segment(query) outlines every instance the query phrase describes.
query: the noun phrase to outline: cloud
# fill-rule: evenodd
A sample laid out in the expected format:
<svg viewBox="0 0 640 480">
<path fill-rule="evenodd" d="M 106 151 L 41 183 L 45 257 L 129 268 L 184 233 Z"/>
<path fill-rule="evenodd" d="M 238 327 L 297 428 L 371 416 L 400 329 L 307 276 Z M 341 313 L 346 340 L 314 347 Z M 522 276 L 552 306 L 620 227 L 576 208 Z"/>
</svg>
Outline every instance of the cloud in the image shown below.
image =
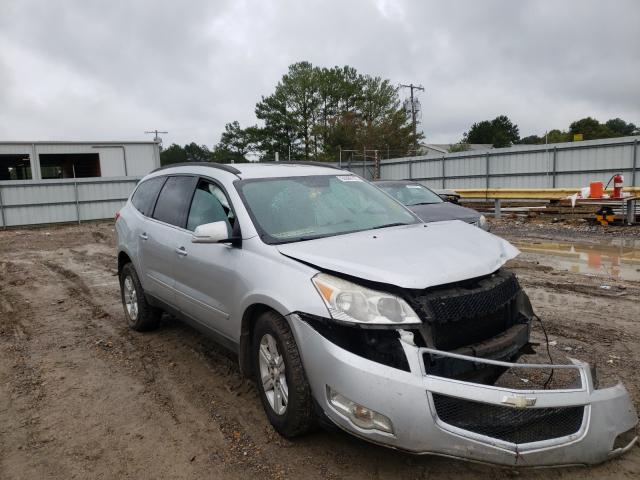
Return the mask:
<svg viewBox="0 0 640 480">
<path fill-rule="evenodd" d="M 394 83 L 419 83 L 427 89 L 421 96 L 423 128 L 430 142 L 456 141 L 473 122 L 505 114 L 520 126 L 521 134 L 540 133 L 552 128 L 564 128 L 573 120 L 589 115 L 605 120 L 617 116 L 640 124 L 640 53 L 637 26 L 640 20 L 640 4 L 636 1 L 453 1 L 447 2 L 294 0 L 273 2 L 231 0 L 176 2 L 140 1 L 77 1 L 59 2 L 5 0 L 0 21 L 0 139 L 138 139 L 153 127 L 170 131 L 164 142 L 216 144 L 225 123 L 238 119 L 245 126 L 256 122 L 253 110 L 261 95 L 269 95 L 289 64 L 302 60 L 325 66 L 350 64 L 363 72 L 388 78 Z"/>
</svg>

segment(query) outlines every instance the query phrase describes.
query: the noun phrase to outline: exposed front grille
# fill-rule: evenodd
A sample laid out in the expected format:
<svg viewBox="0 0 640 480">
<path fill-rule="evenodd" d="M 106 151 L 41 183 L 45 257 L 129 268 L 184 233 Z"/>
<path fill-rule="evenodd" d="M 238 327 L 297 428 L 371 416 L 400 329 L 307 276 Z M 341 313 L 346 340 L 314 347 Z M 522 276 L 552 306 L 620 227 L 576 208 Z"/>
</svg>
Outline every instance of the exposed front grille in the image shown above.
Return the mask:
<svg viewBox="0 0 640 480">
<path fill-rule="evenodd" d="M 435 393 L 432 395 L 437 415 L 443 422 L 468 431 L 513 443 L 522 444 L 558 438 L 573 434 L 579 430 L 583 420 L 584 407 L 530 408 L 516 408 L 472 401 Z"/>
<path fill-rule="evenodd" d="M 518 298 L 523 294 L 516 277 L 513 273 L 501 270 L 487 277 L 473 279 L 442 287 L 412 292 L 408 299 L 412 306 L 424 321 L 430 323 L 430 333 L 433 344 L 437 349 L 449 351 L 481 342 L 499 335 L 515 324 L 528 322 L 527 318 L 522 317 L 517 307 Z"/>
<path fill-rule="evenodd" d="M 483 317 L 503 308 L 507 304 L 514 299 L 520 289 L 519 283 L 513 273 L 506 271 L 500 271 L 491 276 L 467 283 L 461 282 L 454 287 L 432 289 L 415 295 L 412 299 L 426 315 L 438 323 L 456 322 L 466 318 L 472 318 Z"/>
<path fill-rule="evenodd" d="M 432 327 L 432 332 L 434 343 L 437 349 L 451 351 L 472 344 L 478 343 L 494 337 L 503 332 L 514 324 L 516 319 L 509 304 L 496 309 L 491 313 L 486 315 L 463 318 L 455 322 L 440 323 L 436 324 Z"/>
</svg>

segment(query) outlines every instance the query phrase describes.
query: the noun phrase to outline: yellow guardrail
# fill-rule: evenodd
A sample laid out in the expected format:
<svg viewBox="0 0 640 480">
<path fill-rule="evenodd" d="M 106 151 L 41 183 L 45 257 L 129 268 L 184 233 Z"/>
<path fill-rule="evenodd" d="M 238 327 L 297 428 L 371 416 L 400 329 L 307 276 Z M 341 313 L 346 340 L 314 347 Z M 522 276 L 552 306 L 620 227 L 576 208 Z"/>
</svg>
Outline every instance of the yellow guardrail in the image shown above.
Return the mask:
<svg viewBox="0 0 640 480">
<path fill-rule="evenodd" d="M 538 199 L 543 200 L 562 199 L 581 191 L 577 188 L 525 189 L 494 188 L 488 189 L 454 189 L 462 198 L 473 199 L 501 199 L 505 200 L 512 199 Z M 640 187 L 624 187 L 623 191 L 630 193 L 634 196 L 640 196 Z M 611 194 L 612 190 L 608 188 L 607 193 Z"/>
</svg>

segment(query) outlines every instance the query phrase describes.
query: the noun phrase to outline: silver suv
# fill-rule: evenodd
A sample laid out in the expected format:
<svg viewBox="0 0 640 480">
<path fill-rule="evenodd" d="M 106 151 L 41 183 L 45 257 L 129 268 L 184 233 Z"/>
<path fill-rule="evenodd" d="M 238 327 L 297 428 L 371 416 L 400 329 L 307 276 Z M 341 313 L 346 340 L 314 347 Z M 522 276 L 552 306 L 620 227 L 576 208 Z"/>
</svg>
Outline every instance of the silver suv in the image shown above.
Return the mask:
<svg viewBox="0 0 640 480">
<path fill-rule="evenodd" d="M 326 166 L 288 164 L 185 164 L 159 169 L 142 179 L 116 220 L 119 276 L 126 319 L 133 330 L 147 330 L 157 326 L 163 310 L 209 334 L 238 354 L 241 373 L 255 380 L 268 419 L 279 433 L 289 438 L 309 431 L 320 421 L 329 422 L 365 440 L 416 453 L 430 453 L 508 465 L 594 464 L 630 449 L 635 441 L 636 412 L 623 385 L 596 390 L 589 366 L 576 360 L 560 365 L 522 363 L 524 356 L 531 354 L 530 331 L 535 315 L 515 276 L 501 267 L 519 252 L 506 241 L 458 220 L 425 224 L 392 197 L 354 174 Z M 530 372 L 551 369 L 575 380 L 554 389 L 551 375 L 540 388 L 535 388 L 536 374 L 528 384 L 518 382 Z M 516 383 L 509 383 L 508 375 L 517 369 Z"/>
</svg>

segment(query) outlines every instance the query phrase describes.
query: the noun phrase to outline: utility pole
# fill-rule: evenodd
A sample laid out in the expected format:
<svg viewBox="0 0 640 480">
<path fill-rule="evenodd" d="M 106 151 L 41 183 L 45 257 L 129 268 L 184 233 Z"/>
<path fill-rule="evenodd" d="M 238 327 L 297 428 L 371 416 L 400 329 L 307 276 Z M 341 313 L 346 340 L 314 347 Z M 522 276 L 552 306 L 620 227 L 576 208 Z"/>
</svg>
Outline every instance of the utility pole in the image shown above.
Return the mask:
<svg viewBox="0 0 640 480">
<path fill-rule="evenodd" d="M 145 134 L 154 134 L 154 141 L 158 146 L 158 165 L 161 165 L 162 143 L 162 139 L 159 136 L 159 134 L 168 134 L 168 131 L 160 131 L 156 129 L 152 131 L 145 131 Z M 125 148 L 123 147 L 123 151 L 125 166 L 125 175 L 126 173 L 126 155 Z"/>
<path fill-rule="evenodd" d="M 417 135 L 416 112 L 414 96 L 414 90 L 421 91 L 425 90 L 422 85 L 415 85 L 412 83 L 407 85 L 403 84 L 399 84 L 401 88 L 409 88 L 410 90 L 411 111 L 412 119 L 413 132 L 414 142 L 414 155 L 417 155 Z"/>
<path fill-rule="evenodd" d="M 156 129 L 157 130 L 147 131 L 143 132 L 146 134 L 154 134 L 154 141 L 155 141 L 161 144 L 162 143 L 162 139 L 159 136 L 159 134 L 168 134 L 168 132 L 166 131 L 160 131 Z"/>
</svg>

